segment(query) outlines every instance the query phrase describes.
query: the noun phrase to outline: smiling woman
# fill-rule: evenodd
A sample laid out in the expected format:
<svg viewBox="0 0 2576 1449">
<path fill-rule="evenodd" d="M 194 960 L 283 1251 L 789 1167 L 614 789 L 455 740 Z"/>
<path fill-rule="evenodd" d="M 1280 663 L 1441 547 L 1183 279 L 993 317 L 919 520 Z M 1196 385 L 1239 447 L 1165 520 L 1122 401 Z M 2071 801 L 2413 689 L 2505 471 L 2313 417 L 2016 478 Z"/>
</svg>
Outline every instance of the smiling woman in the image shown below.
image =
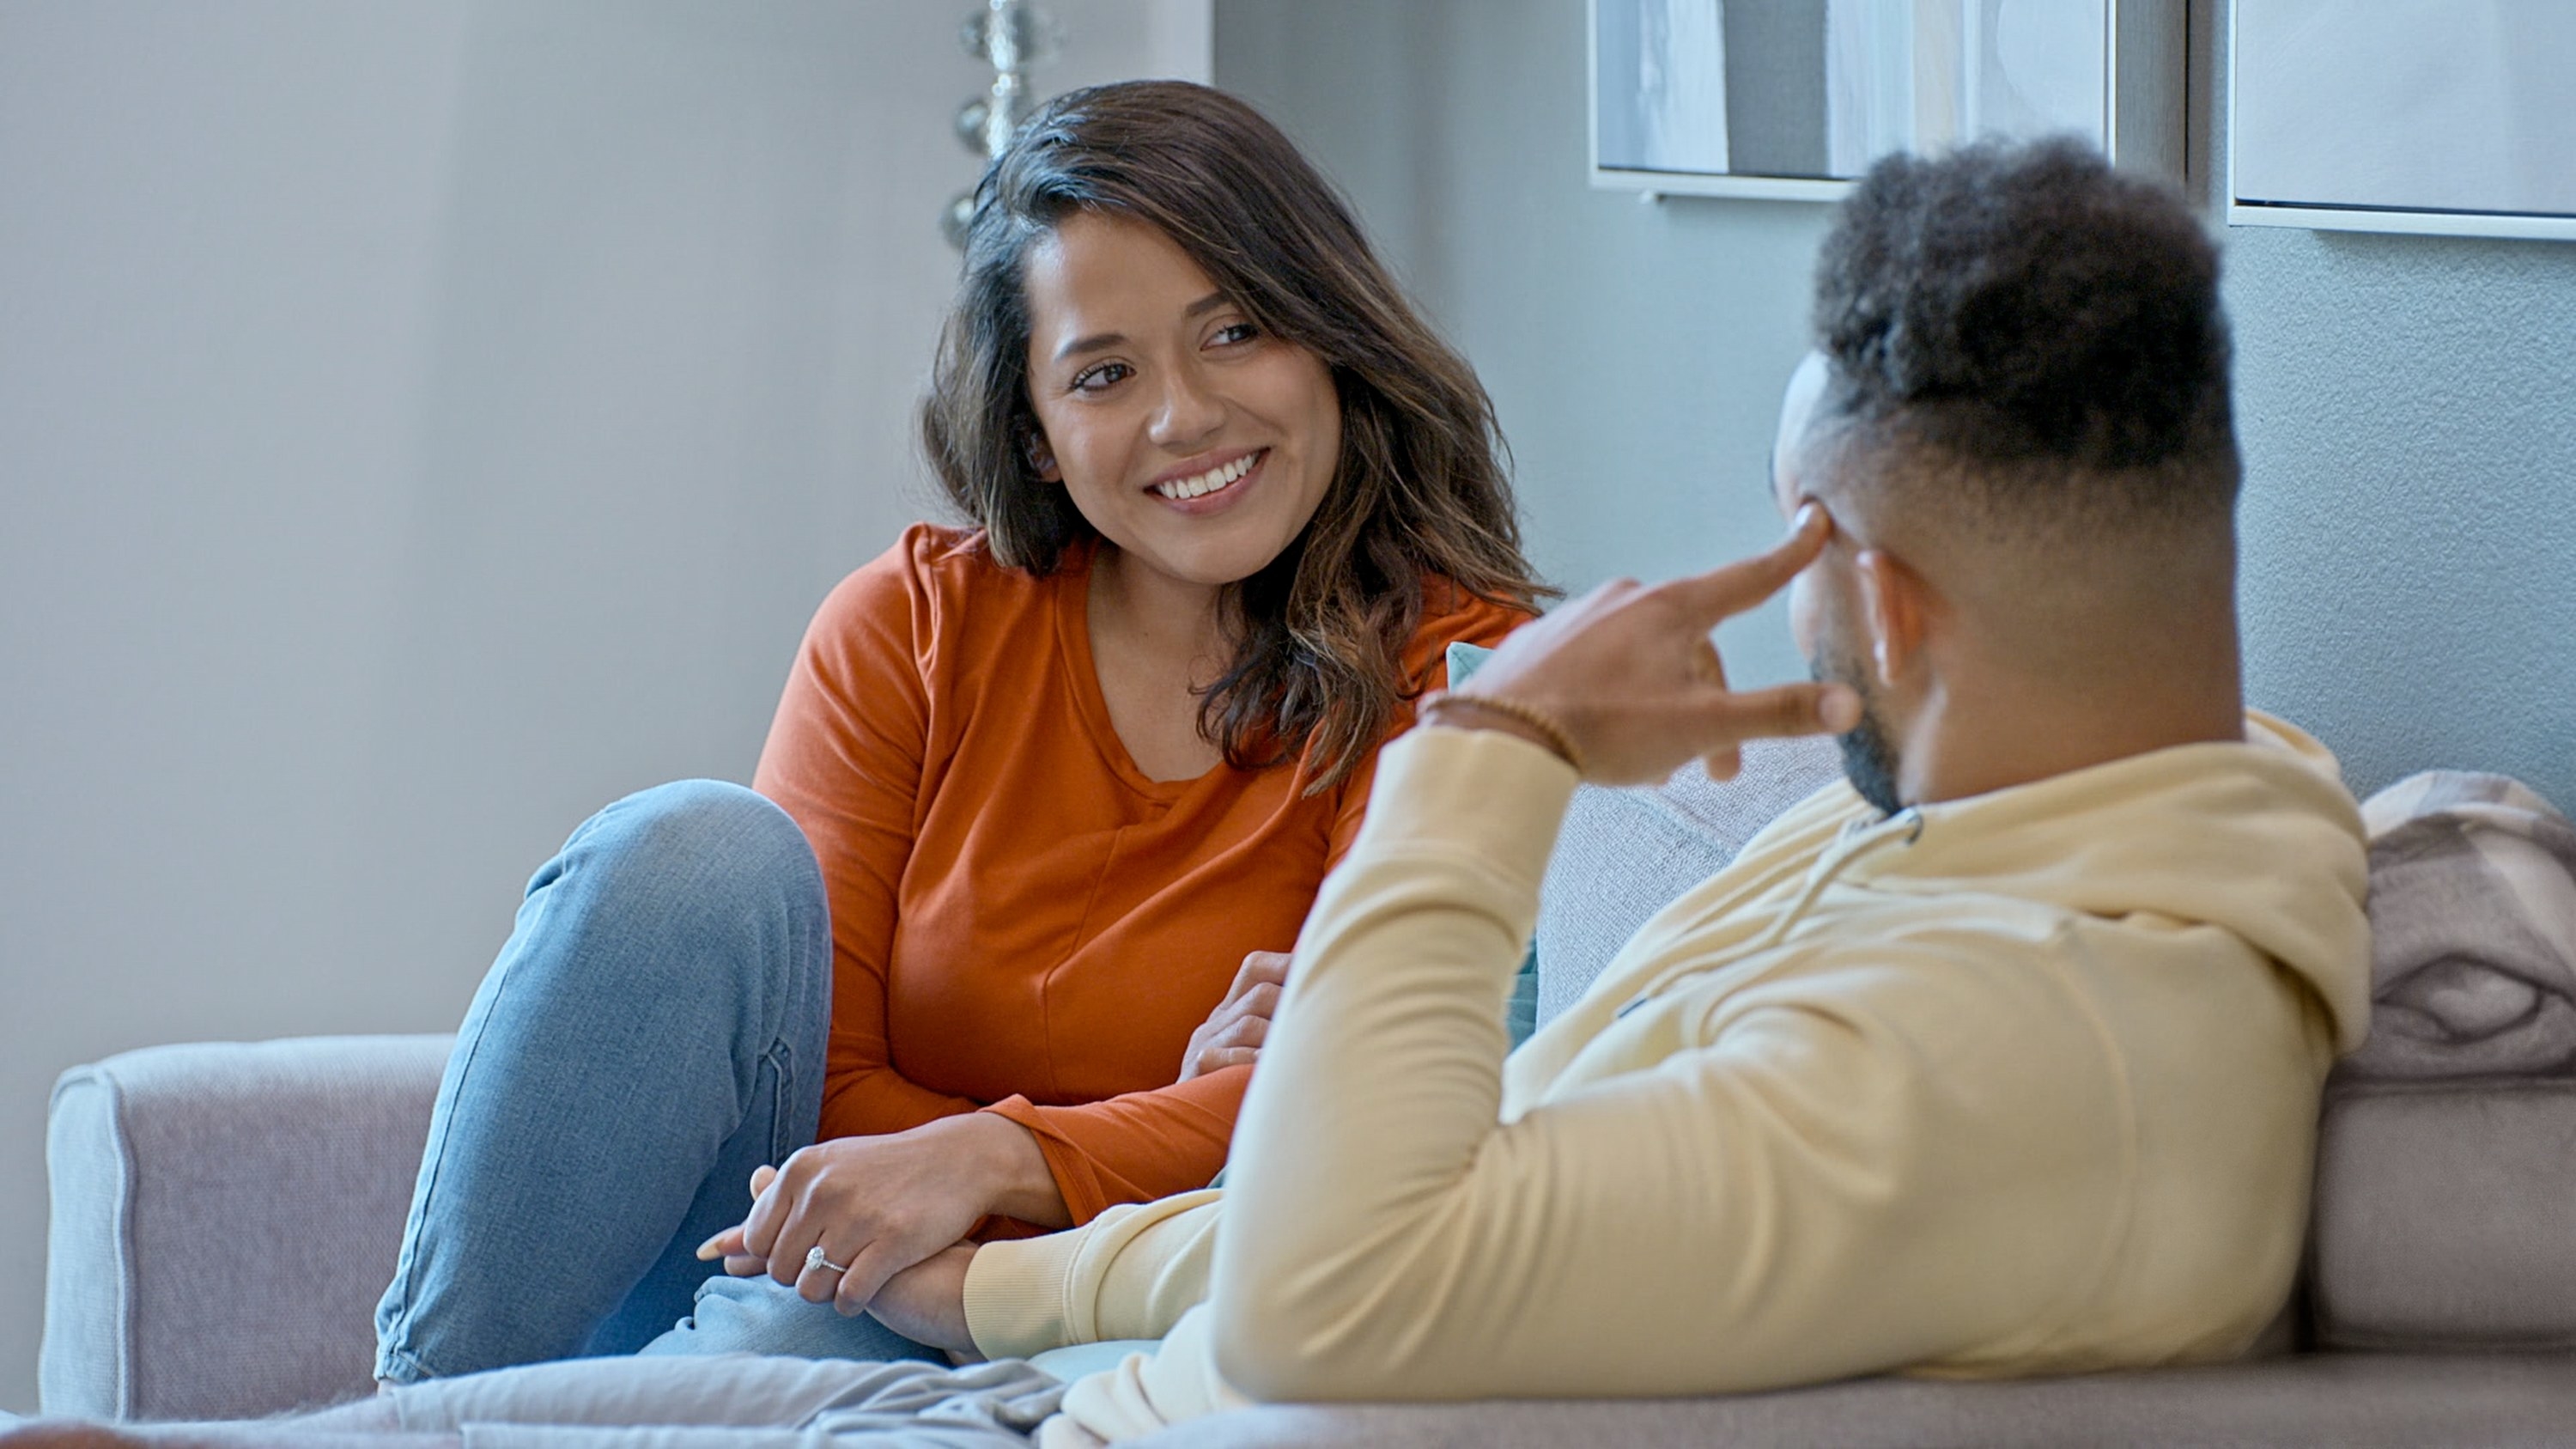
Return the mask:
<svg viewBox="0 0 2576 1449">
<path fill-rule="evenodd" d="M 1280 134 L 1243 104 L 1196 85 L 1138 82 L 1072 93 L 1039 112 L 979 186 L 962 281 L 922 417 L 929 458 L 971 528 L 920 525 L 832 592 L 808 630 L 750 792 L 704 782 L 645 791 L 596 816 L 543 871 L 467 1019 L 440 1095 L 397 1274 L 379 1309 L 379 1377 L 399 1383 L 582 1353 L 734 1351 L 887 1358 L 924 1352 L 861 1313 L 886 1279 L 963 1241 L 1083 1223 L 1106 1208 L 1201 1186 L 1217 1171 L 1295 939 L 1322 877 L 1355 838 L 1379 747 L 1444 678 L 1448 643 L 1499 641 L 1534 604 L 1488 401 L 1468 368 L 1414 317 L 1337 198 Z"/>
</svg>

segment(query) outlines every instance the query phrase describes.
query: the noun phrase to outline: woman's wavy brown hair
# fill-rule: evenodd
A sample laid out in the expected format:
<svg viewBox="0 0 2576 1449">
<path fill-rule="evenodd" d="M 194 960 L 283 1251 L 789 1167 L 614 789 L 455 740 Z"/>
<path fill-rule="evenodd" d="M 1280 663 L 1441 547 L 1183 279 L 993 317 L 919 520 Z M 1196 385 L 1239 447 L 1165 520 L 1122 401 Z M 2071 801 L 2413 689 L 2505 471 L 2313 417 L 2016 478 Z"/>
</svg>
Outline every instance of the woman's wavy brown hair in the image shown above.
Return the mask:
<svg viewBox="0 0 2576 1449">
<path fill-rule="evenodd" d="M 997 562 L 1044 576 L 1059 567 L 1068 548 L 1097 535 L 1060 486 L 1040 479 L 1032 461 L 1040 433 L 1026 381 L 1030 325 L 1022 278 L 1030 246 L 1073 213 L 1097 213 L 1146 223 L 1172 239 L 1257 325 L 1326 363 L 1342 409 L 1342 446 L 1334 478 L 1307 528 L 1278 558 L 1231 590 L 1244 632 L 1238 655 L 1201 701 L 1200 730 L 1236 768 L 1258 769 L 1302 755 L 1316 791 L 1348 777 L 1419 686 L 1403 677 L 1402 655 L 1425 610 L 1425 585 L 1440 578 L 1487 602 L 1527 608 L 1546 593 L 1524 558 L 1493 407 L 1469 366 L 1419 319 L 1375 256 L 1340 198 L 1277 129 L 1245 103 L 1203 86 L 1156 80 L 1100 86 L 1064 94 L 1034 115 L 978 184 L 961 280 L 920 416 L 924 448 L 948 496 L 979 525 Z"/>
</svg>

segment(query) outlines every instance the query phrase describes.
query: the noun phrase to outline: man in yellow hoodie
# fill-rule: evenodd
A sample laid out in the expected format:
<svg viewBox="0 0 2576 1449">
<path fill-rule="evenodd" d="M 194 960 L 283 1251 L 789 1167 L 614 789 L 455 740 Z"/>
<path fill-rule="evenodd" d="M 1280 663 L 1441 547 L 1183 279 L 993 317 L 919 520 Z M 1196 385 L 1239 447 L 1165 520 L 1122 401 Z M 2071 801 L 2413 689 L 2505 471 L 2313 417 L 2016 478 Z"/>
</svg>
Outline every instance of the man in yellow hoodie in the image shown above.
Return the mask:
<svg viewBox="0 0 2576 1449">
<path fill-rule="evenodd" d="M 2320 1087 L 2332 1059 L 2364 1034 L 2368 978 L 2363 827 L 2329 757 L 2302 733 L 2242 707 L 2233 594 L 2237 476 L 2215 250 L 2177 201 L 2067 143 L 1881 162 L 1845 205 L 1820 262 L 1817 343 L 1785 403 L 1772 481 L 1792 535 L 1764 557 L 1651 589 L 1616 582 L 1526 628 L 1383 755 L 1366 828 L 1315 904 L 1238 1129 L 1227 1189 L 1112 1210 L 1077 1232 L 955 1249 L 897 1278 L 871 1308 L 911 1337 L 1001 1360 L 1098 1340 L 1163 1340 L 1071 1385 L 1041 1444 L 1111 1443 L 1247 1401 L 1705 1394 L 1782 1387 L 1863 1374 L 2024 1375 L 2218 1360 L 2244 1351 L 2283 1305 L 2301 1249 Z M 1649 782 L 1696 758 L 1724 777 L 1749 737 L 1839 731 L 1850 779 L 1807 799 L 1639 930 L 1584 997 L 1508 1058 L 1501 1014 L 1561 816 L 1577 782 Z M 375 1413 L 433 1435 L 484 1417 L 585 1419 L 560 1389 L 601 1366 L 557 1365 L 404 1390 Z M 766 1361 L 680 1365 L 821 1434 L 870 1428 L 857 1366 Z M 1729 692 L 1708 631 L 1784 587 L 1817 683 Z M 652 1420 L 657 1397 L 709 1393 L 656 1360 L 585 1400 L 602 1417 Z M 999 1363 L 942 1387 L 1023 1395 L 1049 1381 Z"/>
</svg>

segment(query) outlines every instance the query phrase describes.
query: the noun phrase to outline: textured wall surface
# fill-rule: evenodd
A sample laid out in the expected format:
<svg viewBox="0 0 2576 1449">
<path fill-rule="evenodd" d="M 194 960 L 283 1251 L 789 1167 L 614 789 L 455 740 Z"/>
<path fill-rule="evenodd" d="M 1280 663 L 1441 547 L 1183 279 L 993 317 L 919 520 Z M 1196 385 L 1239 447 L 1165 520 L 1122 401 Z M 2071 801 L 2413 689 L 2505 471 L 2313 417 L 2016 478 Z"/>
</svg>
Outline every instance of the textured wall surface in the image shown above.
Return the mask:
<svg viewBox="0 0 2576 1449">
<path fill-rule="evenodd" d="M 1487 380 L 1515 449 L 1534 555 L 1560 582 L 1579 588 L 1618 573 L 1665 576 L 1754 549 L 1778 528 L 1761 487 L 1778 389 L 1803 344 L 1809 269 L 1826 211 L 1810 204 L 1675 200 L 1653 205 L 1586 186 L 1585 8 L 1581 0 L 1231 0 L 1218 8 L 1218 79 L 1266 107 L 1348 188 L 1397 266 Z M 2240 429 L 2248 462 L 2242 590 L 2251 698 L 2310 726 L 2342 753 L 2357 790 L 2436 764 L 2506 770 L 2576 809 L 2576 342 L 2576 244 L 2453 240 L 2239 228 L 2227 231 L 2227 296 L 2237 322 Z M 2212 42 L 2220 7 L 2193 8 L 2195 186 L 2207 189 L 2225 58 Z M 1780 678 L 1799 666 L 1772 611 L 1721 635 L 1740 678 Z"/>
<path fill-rule="evenodd" d="M 2565 809 L 2576 810 L 2576 243 L 2480 241 L 2240 228 L 2230 234 L 2227 293 L 2237 327 L 2239 423 L 2248 465 L 2241 584 L 2252 699 L 2303 721 L 2339 751 L 2356 788 L 2368 790 L 2421 767 L 2448 765 L 2501 771 L 2524 778 Z"/>
</svg>

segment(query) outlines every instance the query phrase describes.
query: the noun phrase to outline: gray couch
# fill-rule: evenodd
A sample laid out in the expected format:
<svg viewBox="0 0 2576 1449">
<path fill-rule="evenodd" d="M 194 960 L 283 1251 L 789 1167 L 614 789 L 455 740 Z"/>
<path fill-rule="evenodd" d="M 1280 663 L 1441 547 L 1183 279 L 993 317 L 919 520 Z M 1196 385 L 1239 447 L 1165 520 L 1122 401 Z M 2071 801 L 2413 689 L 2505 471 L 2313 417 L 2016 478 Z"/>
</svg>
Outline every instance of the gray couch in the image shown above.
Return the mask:
<svg viewBox="0 0 2576 1449">
<path fill-rule="evenodd" d="M 1778 1393 L 1682 1400 L 1264 1407 L 1181 1427 L 1156 1444 L 1226 1446 L 1848 1445 L 2057 1444 L 2576 1445 L 2576 1081 L 2561 1070 L 2456 1075 L 2418 1069 L 2401 1076 L 2339 1075 L 2323 1117 L 2309 1272 L 2263 1351 L 2238 1365 L 1997 1384 L 1875 1379 Z M 381 1037 L 175 1046 L 136 1051 L 67 1073 L 55 1091 L 48 1147 L 53 1199 L 41 1383 L 45 1411 L 125 1418 L 241 1418 L 366 1392 L 374 1299 L 389 1274 L 447 1038 Z M 1646 914 L 1717 867 L 1761 822 L 1835 769 L 1829 744 L 1756 746 L 1741 785 L 1720 789 L 1687 772 L 1663 791 L 1582 791 L 1568 820 L 1540 913 L 1540 1015 L 1562 1008 Z"/>
</svg>

